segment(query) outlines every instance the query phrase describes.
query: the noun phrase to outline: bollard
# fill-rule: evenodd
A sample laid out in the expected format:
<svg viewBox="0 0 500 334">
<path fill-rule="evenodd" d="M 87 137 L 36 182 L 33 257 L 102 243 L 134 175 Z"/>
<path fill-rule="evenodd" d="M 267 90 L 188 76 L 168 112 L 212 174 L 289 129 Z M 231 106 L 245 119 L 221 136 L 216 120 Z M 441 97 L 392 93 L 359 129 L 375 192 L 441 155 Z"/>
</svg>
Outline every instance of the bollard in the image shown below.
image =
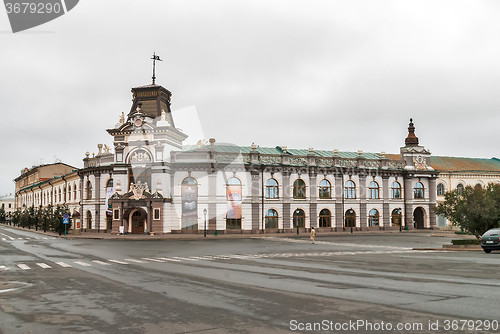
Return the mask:
<svg viewBox="0 0 500 334">
<path fill-rule="evenodd" d="M 353 227 L 351 225 L 351 233 L 353 233 Z"/>
</svg>

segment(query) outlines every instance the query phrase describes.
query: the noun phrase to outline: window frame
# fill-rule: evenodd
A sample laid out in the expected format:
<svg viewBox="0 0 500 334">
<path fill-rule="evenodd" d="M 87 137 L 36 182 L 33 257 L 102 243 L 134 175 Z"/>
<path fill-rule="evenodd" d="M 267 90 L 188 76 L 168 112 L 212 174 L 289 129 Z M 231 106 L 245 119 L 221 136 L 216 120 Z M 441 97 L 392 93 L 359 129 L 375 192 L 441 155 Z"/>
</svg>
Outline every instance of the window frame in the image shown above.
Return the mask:
<svg viewBox="0 0 500 334">
<path fill-rule="evenodd" d="M 279 185 L 278 181 L 274 178 L 270 178 L 266 181 L 265 186 L 265 198 L 268 199 L 279 199 Z M 270 180 L 271 182 L 273 181 L 275 182 L 275 186 L 274 184 L 269 184 Z"/>
<path fill-rule="evenodd" d="M 380 199 L 380 195 L 379 197 L 380 192 L 380 188 L 379 184 L 375 181 L 374 180 L 370 182 L 368 188 L 368 198 L 371 199 Z M 374 183 L 376 186 L 375 188 L 373 185 Z"/>
<path fill-rule="evenodd" d="M 425 199 L 425 188 L 422 182 L 418 181 L 419 182 L 416 182 L 413 188 L 414 190 L 414 199 Z M 422 187 L 418 187 L 419 184 Z"/>
<path fill-rule="evenodd" d="M 347 180 L 344 185 L 344 198 L 347 199 L 356 199 L 356 186 L 355 182 L 351 180 Z M 353 184 L 352 185 L 351 187 L 349 183 Z"/>
<path fill-rule="evenodd" d="M 293 184 L 293 198 L 296 199 L 306 199 L 306 186 L 305 181 L 299 178 L 295 180 Z"/>
<path fill-rule="evenodd" d="M 330 199 L 332 198 L 331 193 L 332 195 L 331 187 L 332 189 L 330 181 L 325 178 L 320 181 L 318 185 L 318 197 L 321 199 Z M 327 185 L 323 184 L 322 186 L 322 183 L 327 183 Z M 327 192 L 326 196 L 325 193 L 325 192 Z"/>
</svg>

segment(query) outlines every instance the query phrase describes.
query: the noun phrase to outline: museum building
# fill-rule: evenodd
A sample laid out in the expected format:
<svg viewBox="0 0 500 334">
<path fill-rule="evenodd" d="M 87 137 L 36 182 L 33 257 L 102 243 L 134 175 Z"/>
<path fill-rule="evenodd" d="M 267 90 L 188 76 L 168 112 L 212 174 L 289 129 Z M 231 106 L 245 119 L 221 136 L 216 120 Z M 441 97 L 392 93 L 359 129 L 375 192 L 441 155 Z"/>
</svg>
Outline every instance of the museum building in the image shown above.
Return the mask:
<svg viewBox="0 0 500 334">
<path fill-rule="evenodd" d="M 412 228 L 423 229 L 435 228 L 437 219 L 434 211 L 442 185 L 446 183 L 447 191 L 454 185 L 448 171 L 448 179 L 441 179 L 443 171 L 433 168 L 433 158 L 429 151 L 419 144 L 411 118 L 407 136 L 399 154 L 331 151 L 308 149 L 290 149 L 282 145 L 271 148 L 220 144 L 213 139 L 190 146 L 182 146 L 187 136 L 175 126 L 170 107 L 171 93 L 161 85 L 152 84 L 132 89 L 133 103 L 127 116 L 123 113 L 115 127 L 106 131 L 113 137 L 113 148 L 100 144 L 98 154 L 91 156 L 87 151 L 83 168 L 46 180 L 24 184 L 26 178 L 36 173 L 26 169 L 16 180 L 16 207 L 24 208 L 31 205 L 68 204 L 73 212 L 73 228 L 116 233 L 164 234 L 172 233 L 277 233 L 308 230 L 313 226 L 321 231 L 338 231 Z M 496 180 L 500 179 L 500 164 L 495 160 L 487 174 Z M 441 165 L 450 164 L 448 160 L 457 158 L 438 157 Z M 38 166 L 36 170 L 43 170 L 45 166 Z"/>
</svg>

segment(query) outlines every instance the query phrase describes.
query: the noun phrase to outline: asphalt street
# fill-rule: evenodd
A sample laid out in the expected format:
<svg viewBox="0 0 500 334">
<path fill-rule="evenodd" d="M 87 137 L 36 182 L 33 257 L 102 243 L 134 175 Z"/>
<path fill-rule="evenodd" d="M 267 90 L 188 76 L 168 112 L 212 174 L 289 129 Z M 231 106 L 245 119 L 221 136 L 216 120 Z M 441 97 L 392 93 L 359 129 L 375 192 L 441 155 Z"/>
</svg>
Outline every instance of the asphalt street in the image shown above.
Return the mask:
<svg viewBox="0 0 500 334">
<path fill-rule="evenodd" d="M 5 227 L 0 227 L 0 334 L 37 333 L 299 333 L 498 333 L 500 317 L 496 303 L 500 298 L 500 252 L 486 253 L 474 251 L 458 252 L 419 249 L 432 249 L 450 243 L 450 238 L 434 237 L 429 233 L 362 235 L 354 233 L 319 237 L 314 245 L 306 235 L 293 238 L 262 237 L 179 240 L 117 240 L 63 239 Z"/>
</svg>

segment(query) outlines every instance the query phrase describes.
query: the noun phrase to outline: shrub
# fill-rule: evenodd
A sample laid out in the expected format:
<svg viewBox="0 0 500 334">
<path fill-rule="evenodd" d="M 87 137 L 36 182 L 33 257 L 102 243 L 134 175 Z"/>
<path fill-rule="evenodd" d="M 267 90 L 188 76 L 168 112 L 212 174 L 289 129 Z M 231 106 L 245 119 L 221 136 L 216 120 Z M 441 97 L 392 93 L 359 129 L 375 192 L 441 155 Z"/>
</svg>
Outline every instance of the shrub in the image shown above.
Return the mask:
<svg viewBox="0 0 500 334">
<path fill-rule="evenodd" d="M 481 241 L 480 239 L 454 239 L 456 240 L 452 240 L 452 244 L 455 245 L 478 245 L 482 242 Z"/>
</svg>

